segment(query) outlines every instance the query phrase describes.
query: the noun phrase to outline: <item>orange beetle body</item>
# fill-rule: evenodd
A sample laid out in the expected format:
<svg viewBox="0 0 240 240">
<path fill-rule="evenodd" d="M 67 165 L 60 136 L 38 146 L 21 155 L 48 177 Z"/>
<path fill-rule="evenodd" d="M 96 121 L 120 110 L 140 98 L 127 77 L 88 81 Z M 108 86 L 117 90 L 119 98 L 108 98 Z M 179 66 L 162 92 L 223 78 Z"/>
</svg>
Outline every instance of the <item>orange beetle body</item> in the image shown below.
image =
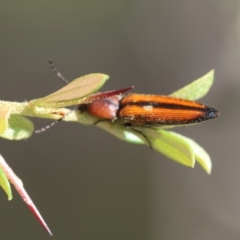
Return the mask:
<svg viewBox="0 0 240 240">
<path fill-rule="evenodd" d="M 117 95 L 93 101 L 89 103 L 79 105 L 80 112 L 86 111 L 90 114 L 104 120 L 109 120 L 113 121 L 117 120 L 128 126 L 146 126 L 169 125 L 182 125 L 201 122 L 218 116 L 218 110 L 203 104 L 191 101 L 167 96 L 157 95 L 133 94 L 129 94 L 125 96 Z"/>
</svg>

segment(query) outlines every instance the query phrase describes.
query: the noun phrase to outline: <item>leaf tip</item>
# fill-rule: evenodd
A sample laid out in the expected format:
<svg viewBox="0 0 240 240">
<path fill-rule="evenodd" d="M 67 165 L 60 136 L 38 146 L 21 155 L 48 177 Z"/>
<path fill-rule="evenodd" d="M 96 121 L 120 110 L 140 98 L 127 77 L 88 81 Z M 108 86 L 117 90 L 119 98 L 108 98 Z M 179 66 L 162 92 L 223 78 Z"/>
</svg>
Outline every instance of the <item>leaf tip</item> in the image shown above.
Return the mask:
<svg viewBox="0 0 240 240">
<path fill-rule="evenodd" d="M 102 73 L 94 73 L 96 74 L 91 74 L 99 77 L 103 80 L 102 81 L 106 82 L 105 81 L 109 80 L 110 76 L 106 74 Z"/>
<path fill-rule="evenodd" d="M 211 69 L 207 74 L 208 75 L 212 75 L 212 77 L 214 77 L 215 71 L 215 69 Z"/>
<path fill-rule="evenodd" d="M 204 168 L 204 169 L 208 175 L 211 175 L 212 169 L 212 165 L 210 166 L 208 166 Z"/>
<path fill-rule="evenodd" d="M 8 200 L 11 201 L 13 197 L 12 198 L 12 194 L 11 196 L 9 195 L 8 195 Z"/>
</svg>

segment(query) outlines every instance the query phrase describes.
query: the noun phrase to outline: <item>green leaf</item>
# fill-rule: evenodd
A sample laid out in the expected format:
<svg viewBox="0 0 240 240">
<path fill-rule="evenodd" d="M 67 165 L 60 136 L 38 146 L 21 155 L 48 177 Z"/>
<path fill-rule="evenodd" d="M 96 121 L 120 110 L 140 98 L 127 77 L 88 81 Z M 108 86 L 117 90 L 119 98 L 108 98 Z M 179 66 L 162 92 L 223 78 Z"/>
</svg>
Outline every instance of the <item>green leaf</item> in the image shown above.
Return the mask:
<svg viewBox="0 0 240 240">
<path fill-rule="evenodd" d="M 145 144 L 145 139 L 143 139 L 142 135 L 138 136 L 139 135 L 135 132 L 137 131 L 132 131 L 132 130 L 117 122 L 105 121 L 101 121 L 103 122 L 99 122 L 96 126 L 108 132 L 121 140 L 126 141 L 131 143 L 140 144 Z M 96 120 L 95 121 L 96 123 Z"/>
<path fill-rule="evenodd" d="M 190 167 L 194 167 L 195 159 L 193 151 L 190 144 L 182 138 L 182 136 L 173 132 L 155 129 L 150 128 L 146 127 L 135 127 L 127 128 L 117 122 L 113 123 L 109 121 L 103 121 L 96 125 L 105 130 L 113 135 L 118 138 L 125 141 L 137 144 L 144 144 L 148 145 L 150 144 L 153 149 L 174 160 L 182 164 Z"/>
<path fill-rule="evenodd" d="M 180 135 L 170 131 L 152 129 L 150 128 L 137 128 L 137 130 L 141 131 L 150 143 L 152 148 L 157 151 L 161 153 L 169 158 L 178 162 L 179 163 L 190 167 L 194 167 L 195 163 L 195 161 L 194 154 L 190 145 Z"/>
<path fill-rule="evenodd" d="M 43 98 L 38 99 L 30 101 L 32 102 L 30 103 L 39 106 L 37 107 L 41 106 L 50 108 L 56 108 L 69 106 L 76 105 L 83 101 L 85 96 L 86 97 L 95 92 L 105 84 L 105 83 L 109 78 L 109 76 L 104 74 L 98 73 L 94 73 L 96 74 L 89 74 L 78 78 L 74 80 L 59 90 Z"/>
<path fill-rule="evenodd" d="M 19 115 L 10 115 L 9 121 L 8 122 L 9 126 L 8 127 L 4 133 L 0 135 L 0 137 L 10 140 L 21 140 L 30 137 L 34 130 L 34 127 L 32 122 L 27 118 L 23 116 Z"/>
<path fill-rule="evenodd" d="M 0 112 L 0 134 L 3 134 L 6 130 L 8 127 L 8 120 L 10 112 L 10 110 L 8 109 L 1 109 Z"/>
<path fill-rule="evenodd" d="M 7 177 L 2 169 L 0 167 L 0 185 L 3 189 L 7 195 L 8 196 L 8 200 L 11 200 L 12 198 L 12 193 L 10 184 Z"/>
<path fill-rule="evenodd" d="M 172 97 L 180 98 L 194 101 L 199 99 L 206 95 L 210 89 L 213 83 L 214 79 L 214 70 L 212 70 L 202 77 L 196 80 L 184 87 L 175 92 L 170 95 Z"/>
<path fill-rule="evenodd" d="M 193 150 L 196 160 L 203 168 L 208 174 L 211 174 L 212 166 L 211 158 L 210 157 L 206 151 L 199 145 L 194 141 L 191 139 L 184 136 L 180 136 L 187 142 L 188 142 Z"/>
</svg>

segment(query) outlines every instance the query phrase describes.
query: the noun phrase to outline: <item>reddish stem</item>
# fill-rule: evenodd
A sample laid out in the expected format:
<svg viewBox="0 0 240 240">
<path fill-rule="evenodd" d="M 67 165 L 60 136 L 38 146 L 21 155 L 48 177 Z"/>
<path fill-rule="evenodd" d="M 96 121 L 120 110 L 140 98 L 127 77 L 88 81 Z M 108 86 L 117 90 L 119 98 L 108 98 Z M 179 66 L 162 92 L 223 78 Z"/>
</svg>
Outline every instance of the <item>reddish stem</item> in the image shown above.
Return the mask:
<svg viewBox="0 0 240 240">
<path fill-rule="evenodd" d="M 21 197 L 28 206 L 31 211 L 36 218 L 47 232 L 52 236 L 52 232 L 51 231 L 42 217 L 35 205 L 26 191 L 23 186 L 22 182 L 13 171 L 6 162 L 0 154 L 0 168 L 2 169 L 9 180 L 13 185 Z"/>
</svg>

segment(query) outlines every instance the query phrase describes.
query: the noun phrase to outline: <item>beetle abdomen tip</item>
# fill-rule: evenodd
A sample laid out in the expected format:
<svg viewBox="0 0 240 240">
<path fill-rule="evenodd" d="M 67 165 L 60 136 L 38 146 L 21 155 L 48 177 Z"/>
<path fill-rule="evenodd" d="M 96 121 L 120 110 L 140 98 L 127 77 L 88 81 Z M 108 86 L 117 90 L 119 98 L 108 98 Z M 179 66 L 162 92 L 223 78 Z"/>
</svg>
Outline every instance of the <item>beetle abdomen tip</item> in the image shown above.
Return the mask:
<svg viewBox="0 0 240 240">
<path fill-rule="evenodd" d="M 212 107 L 210 107 L 206 113 L 206 117 L 205 115 L 206 119 L 210 119 L 218 117 L 219 113 L 220 112 L 216 109 Z"/>
</svg>

